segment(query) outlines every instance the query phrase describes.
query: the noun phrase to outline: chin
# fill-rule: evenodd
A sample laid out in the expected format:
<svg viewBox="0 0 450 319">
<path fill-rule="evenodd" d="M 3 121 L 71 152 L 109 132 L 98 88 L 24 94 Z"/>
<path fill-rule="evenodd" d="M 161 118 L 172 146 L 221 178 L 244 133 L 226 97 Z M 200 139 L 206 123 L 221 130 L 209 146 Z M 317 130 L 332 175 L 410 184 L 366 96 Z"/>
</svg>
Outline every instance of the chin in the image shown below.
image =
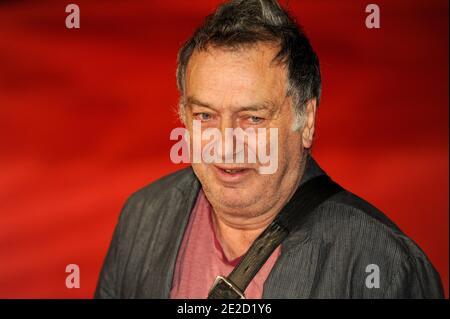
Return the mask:
<svg viewBox="0 0 450 319">
<path fill-rule="evenodd" d="M 230 188 L 222 186 L 214 187 L 214 192 L 213 196 L 217 201 L 222 206 L 230 208 L 245 208 L 253 205 L 258 202 L 261 196 L 259 196 L 253 191 L 247 189 L 237 188 Z"/>
</svg>

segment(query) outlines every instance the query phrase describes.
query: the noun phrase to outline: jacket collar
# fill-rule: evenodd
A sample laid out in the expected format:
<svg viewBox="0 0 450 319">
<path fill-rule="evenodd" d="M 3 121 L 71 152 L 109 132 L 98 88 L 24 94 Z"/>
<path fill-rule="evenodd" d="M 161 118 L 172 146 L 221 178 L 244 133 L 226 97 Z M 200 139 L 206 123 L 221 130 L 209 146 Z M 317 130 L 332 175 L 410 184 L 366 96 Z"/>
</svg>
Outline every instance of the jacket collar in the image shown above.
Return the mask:
<svg viewBox="0 0 450 319">
<path fill-rule="evenodd" d="M 289 251 L 305 241 L 309 236 L 310 224 L 305 223 L 302 227 L 290 233 L 288 237 L 283 241 L 282 246 L 282 253 L 285 253 Z M 314 178 L 319 176 L 326 175 L 326 174 L 312 157 L 312 156 L 308 154 L 306 161 L 305 169 L 301 179 L 300 184 L 301 185 Z"/>
</svg>

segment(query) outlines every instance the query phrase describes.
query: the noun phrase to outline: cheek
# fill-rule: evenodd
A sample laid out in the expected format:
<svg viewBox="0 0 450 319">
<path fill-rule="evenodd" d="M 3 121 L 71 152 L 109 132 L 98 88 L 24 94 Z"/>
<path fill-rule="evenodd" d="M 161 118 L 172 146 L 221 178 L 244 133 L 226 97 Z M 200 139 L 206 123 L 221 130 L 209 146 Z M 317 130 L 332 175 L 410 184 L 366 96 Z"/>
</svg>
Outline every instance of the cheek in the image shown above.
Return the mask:
<svg viewBox="0 0 450 319">
<path fill-rule="evenodd" d="M 300 158 L 302 153 L 302 140 L 301 135 L 299 131 L 291 132 L 285 132 L 284 136 L 280 138 L 280 161 L 289 162 L 292 160 L 296 160 Z"/>
<path fill-rule="evenodd" d="M 199 173 L 199 175 L 204 176 L 208 175 L 207 174 L 207 165 L 203 163 L 191 163 L 192 169 L 193 167 L 194 172 Z"/>
<path fill-rule="evenodd" d="M 191 165 L 194 172 L 194 173 L 197 177 L 201 183 L 203 187 L 207 187 L 211 182 L 211 175 L 207 168 L 205 164 L 199 163 L 196 164 L 192 163 Z"/>
</svg>

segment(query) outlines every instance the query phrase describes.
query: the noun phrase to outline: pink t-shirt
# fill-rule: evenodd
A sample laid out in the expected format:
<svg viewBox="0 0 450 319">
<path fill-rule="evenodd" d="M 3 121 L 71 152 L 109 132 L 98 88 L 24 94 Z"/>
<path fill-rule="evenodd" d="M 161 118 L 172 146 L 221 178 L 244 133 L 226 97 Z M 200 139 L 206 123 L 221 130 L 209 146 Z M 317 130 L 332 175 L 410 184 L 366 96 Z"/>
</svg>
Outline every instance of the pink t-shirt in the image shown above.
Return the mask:
<svg viewBox="0 0 450 319">
<path fill-rule="evenodd" d="M 210 204 L 201 189 L 190 218 L 180 249 L 177 259 L 170 298 L 197 299 L 205 299 L 216 278 L 218 275 L 227 276 L 233 269 L 239 261 L 240 257 L 231 261 L 226 258 L 220 243 L 216 237 L 212 220 L 212 210 Z M 246 298 L 251 299 L 258 299 L 262 298 L 264 283 L 268 276 L 280 253 L 280 246 L 272 254 L 264 265 L 253 279 L 245 291 Z"/>
</svg>

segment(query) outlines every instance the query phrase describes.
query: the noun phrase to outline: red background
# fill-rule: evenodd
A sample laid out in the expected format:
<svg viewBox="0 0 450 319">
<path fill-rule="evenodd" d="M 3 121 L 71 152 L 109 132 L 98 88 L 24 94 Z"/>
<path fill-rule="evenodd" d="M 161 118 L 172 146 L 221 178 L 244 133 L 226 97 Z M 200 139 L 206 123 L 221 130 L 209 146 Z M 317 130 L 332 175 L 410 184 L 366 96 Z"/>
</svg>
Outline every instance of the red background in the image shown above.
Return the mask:
<svg viewBox="0 0 450 319">
<path fill-rule="evenodd" d="M 91 297 L 120 209 L 128 195 L 157 178 L 181 167 L 170 163 L 170 130 L 179 125 L 175 113 L 178 95 L 175 84 L 176 53 L 180 45 L 219 1 L 110 1 L 75 1 L 81 8 L 81 28 L 69 30 L 65 26 L 65 7 L 70 1 L 0 1 L 0 298 L 70 298 Z M 305 27 L 321 59 L 324 87 L 314 153 L 320 164 L 338 182 L 380 208 L 420 245 L 440 272 L 448 294 L 448 187 L 448 0 L 374 1 L 381 7 L 381 30 L 365 28 L 365 1 L 332 1 L 304 0 L 290 2 L 290 9 Z M 81 289 L 65 288 L 65 266 L 71 263 L 79 264 L 81 271 Z"/>
</svg>

